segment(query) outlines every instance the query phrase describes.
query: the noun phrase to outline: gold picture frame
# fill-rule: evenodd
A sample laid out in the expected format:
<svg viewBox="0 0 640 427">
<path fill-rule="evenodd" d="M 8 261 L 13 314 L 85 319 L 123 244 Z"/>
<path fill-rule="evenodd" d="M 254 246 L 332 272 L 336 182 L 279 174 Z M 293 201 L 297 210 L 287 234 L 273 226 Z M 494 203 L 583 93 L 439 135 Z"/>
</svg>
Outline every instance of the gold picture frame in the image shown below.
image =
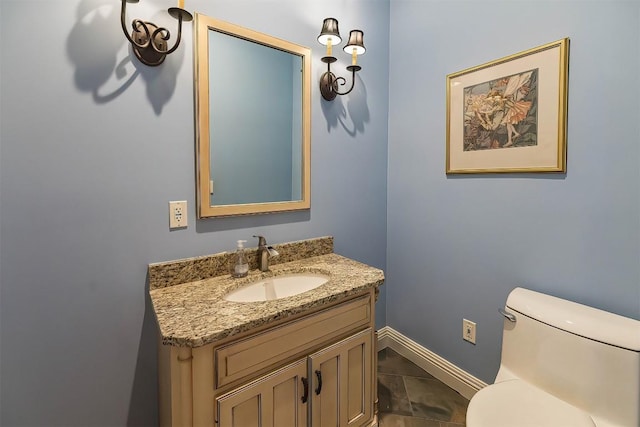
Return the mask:
<svg viewBox="0 0 640 427">
<path fill-rule="evenodd" d="M 446 148 L 446 174 L 481 173 L 550 172 L 566 172 L 566 135 L 568 80 L 568 59 L 569 39 L 565 38 L 557 41 L 458 72 L 447 75 Z"/>
</svg>

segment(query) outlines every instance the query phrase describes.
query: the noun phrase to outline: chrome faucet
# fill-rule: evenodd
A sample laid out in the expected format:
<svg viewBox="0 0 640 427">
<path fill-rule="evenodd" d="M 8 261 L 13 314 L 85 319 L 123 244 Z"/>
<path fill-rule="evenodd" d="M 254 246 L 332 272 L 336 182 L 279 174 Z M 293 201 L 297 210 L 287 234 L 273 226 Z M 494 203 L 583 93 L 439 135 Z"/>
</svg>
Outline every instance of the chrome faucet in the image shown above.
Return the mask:
<svg viewBox="0 0 640 427">
<path fill-rule="evenodd" d="M 267 245 L 265 237 L 257 235 L 255 235 L 252 237 L 259 238 L 258 247 L 258 264 L 259 270 L 264 272 L 269 270 L 269 257 L 274 257 L 280 254 L 272 247 Z"/>
</svg>

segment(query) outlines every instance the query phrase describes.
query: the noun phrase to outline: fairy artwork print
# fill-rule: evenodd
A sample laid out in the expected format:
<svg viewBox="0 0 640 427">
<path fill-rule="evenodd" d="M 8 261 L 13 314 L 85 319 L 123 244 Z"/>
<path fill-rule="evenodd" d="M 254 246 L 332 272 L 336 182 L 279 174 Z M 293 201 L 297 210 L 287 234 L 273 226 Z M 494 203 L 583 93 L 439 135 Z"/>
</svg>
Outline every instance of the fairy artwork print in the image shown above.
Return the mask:
<svg viewBox="0 0 640 427">
<path fill-rule="evenodd" d="M 538 126 L 537 118 L 538 102 L 538 68 L 528 71 L 477 84 L 464 88 L 464 110 L 463 151 L 471 151 L 533 146 L 537 146 Z"/>
<path fill-rule="evenodd" d="M 446 174 L 458 174 L 566 172 L 566 159 L 569 39 L 566 38 L 446 75 Z"/>
</svg>

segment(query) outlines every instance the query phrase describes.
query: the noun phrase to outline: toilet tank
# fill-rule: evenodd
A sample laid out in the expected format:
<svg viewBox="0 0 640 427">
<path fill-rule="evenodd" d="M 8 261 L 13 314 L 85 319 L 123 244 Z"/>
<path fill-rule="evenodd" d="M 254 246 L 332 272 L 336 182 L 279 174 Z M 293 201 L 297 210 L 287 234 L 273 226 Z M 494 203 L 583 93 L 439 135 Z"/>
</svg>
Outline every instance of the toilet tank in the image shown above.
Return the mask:
<svg viewBox="0 0 640 427">
<path fill-rule="evenodd" d="M 506 318 L 504 324 L 501 363 L 495 383 L 517 378 L 521 379 L 589 413 L 598 426 L 640 426 L 640 321 L 632 319 L 522 288 L 516 288 L 509 294 L 505 311 L 515 316 L 515 323 Z"/>
</svg>

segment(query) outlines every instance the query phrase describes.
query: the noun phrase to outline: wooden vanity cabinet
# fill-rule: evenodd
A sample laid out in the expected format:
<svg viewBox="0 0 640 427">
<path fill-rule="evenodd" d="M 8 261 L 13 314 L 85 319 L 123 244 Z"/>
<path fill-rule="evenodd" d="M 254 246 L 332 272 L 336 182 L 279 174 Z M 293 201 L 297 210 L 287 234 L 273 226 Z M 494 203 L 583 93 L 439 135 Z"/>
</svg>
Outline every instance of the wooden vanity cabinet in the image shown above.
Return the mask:
<svg viewBox="0 0 640 427">
<path fill-rule="evenodd" d="M 160 363 L 160 400 L 161 426 L 258 427 L 303 426 L 345 427 L 370 425 L 374 418 L 375 372 L 374 290 L 371 290 L 333 305 L 257 331 L 196 348 L 161 346 Z"/>
</svg>

